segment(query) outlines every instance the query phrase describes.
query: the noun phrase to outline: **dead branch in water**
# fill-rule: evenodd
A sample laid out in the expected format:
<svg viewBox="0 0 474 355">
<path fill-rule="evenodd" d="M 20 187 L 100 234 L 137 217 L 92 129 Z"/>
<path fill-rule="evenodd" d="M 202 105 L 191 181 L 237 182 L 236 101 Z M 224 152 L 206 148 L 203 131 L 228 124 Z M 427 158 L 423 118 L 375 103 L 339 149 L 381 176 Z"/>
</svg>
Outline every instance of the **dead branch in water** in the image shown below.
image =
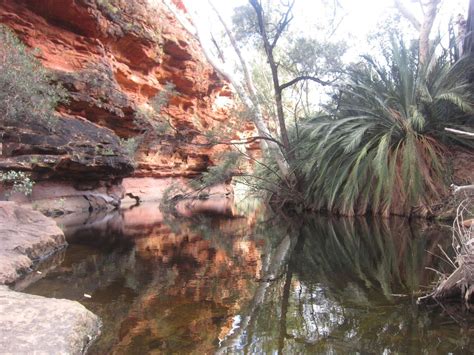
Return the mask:
<svg viewBox="0 0 474 355">
<path fill-rule="evenodd" d="M 454 261 L 455 269 L 449 276 L 443 275 L 438 285 L 432 293 L 418 299 L 418 303 L 426 303 L 432 301 L 438 302 L 443 300 L 459 298 L 458 300 L 463 301 L 469 310 L 474 297 L 474 202 L 474 198 L 470 197 L 461 202 L 457 209 L 456 217 L 453 223 L 453 235 L 452 246 L 456 256 Z"/>
</svg>

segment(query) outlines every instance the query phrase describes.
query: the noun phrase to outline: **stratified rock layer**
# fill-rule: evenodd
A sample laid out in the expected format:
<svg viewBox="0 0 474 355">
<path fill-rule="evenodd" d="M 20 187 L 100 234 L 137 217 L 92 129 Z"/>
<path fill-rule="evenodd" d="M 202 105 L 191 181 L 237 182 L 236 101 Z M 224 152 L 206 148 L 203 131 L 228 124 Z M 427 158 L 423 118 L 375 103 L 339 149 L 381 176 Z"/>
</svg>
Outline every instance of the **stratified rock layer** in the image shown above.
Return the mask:
<svg viewBox="0 0 474 355">
<path fill-rule="evenodd" d="M 10 169 L 32 171 L 34 180 L 38 181 L 55 179 L 72 180 L 78 183 L 82 181 L 90 181 L 113 180 L 130 175 L 133 171 L 132 163 L 120 145 L 118 137 L 109 129 L 97 125 L 79 117 L 64 116 L 58 118 L 52 130 L 38 122 L 31 122 L 27 125 L 19 124 L 8 126 L 4 124 L 0 128 L 0 134 L 2 138 L 2 151 L 4 159 L 0 159 L 0 170 L 6 170 Z"/>
<path fill-rule="evenodd" d="M 90 342 L 99 335 L 100 322 L 98 317 L 77 302 L 61 299 L 52 299 L 20 293 L 10 290 L 5 286 L 0 286 L 0 352 L 7 354 L 82 354 Z"/>
<path fill-rule="evenodd" d="M 54 221 L 38 212 L 31 209 L 19 206 L 12 202 L 0 202 L 0 284 L 11 283 L 23 274 L 30 270 L 34 262 L 46 257 L 50 255 L 57 250 L 67 245 L 64 234 Z"/>
<path fill-rule="evenodd" d="M 8 26 L 30 47 L 39 49 L 37 56 L 45 66 L 55 72 L 57 78 L 70 91 L 70 102 L 59 109 L 69 125 L 73 120 L 86 120 L 95 124 L 97 136 L 87 135 L 87 139 L 80 139 L 80 144 L 72 144 L 77 140 L 72 137 L 69 151 L 62 142 L 57 147 L 27 134 L 21 146 L 4 151 L 3 156 L 8 157 L 12 167 L 27 154 L 39 154 L 40 161 L 48 157 L 48 170 L 43 163 L 23 168 L 37 173 L 38 177 L 69 179 L 75 174 L 74 178 L 113 179 L 131 174 L 131 163 L 109 133 L 114 133 L 123 138 L 135 137 L 143 133 L 143 127 L 135 121 L 137 113 L 147 108 L 150 100 L 165 89 L 168 82 L 176 87 L 159 113 L 174 127 L 171 131 L 159 137 L 146 137 L 139 149 L 134 177 L 193 177 L 207 168 L 226 147 L 209 145 L 202 134 L 224 124 L 228 129 L 235 123 L 230 117 L 228 104 L 232 102 L 231 93 L 225 82 L 221 80 L 203 55 L 198 41 L 183 28 L 162 1 L 88 0 L 1 0 L 0 5 L 0 22 Z M 241 133 L 253 131 L 252 125 L 240 125 L 237 132 L 230 129 L 229 138 L 238 138 Z M 18 135 L 9 132 L 9 141 L 14 142 Z M 94 126 L 77 123 L 87 130 Z M 157 139 L 150 145 L 150 138 Z"/>
</svg>

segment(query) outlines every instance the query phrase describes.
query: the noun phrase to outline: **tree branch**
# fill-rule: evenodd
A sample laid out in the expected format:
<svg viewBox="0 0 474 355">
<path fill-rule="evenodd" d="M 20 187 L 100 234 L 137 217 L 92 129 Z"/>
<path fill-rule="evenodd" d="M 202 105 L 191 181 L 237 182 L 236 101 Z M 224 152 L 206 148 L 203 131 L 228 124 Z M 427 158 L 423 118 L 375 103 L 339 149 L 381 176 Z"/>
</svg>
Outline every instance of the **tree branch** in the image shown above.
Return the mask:
<svg viewBox="0 0 474 355">
<path fill-rule="evenodd" d="M 474 192 L 474 185 L 467 185 L 459 186 L 452 184 L 451 187 L 452 190 L 454 195 L 460 192 L 463 192 L 470 191 Z"/>
<path fill-rule="evenodd" d="M 394 0 L 395 5 L 403 16 L 414 26 L 417 31 L 420 31 L 421 27 L 421 24 L 416 18 L 404 5 L 400 0 Z"/>
<path fill-rule="evenodd" d="M 473 132 L 469 132 L 455 129 L 449 128 L 445 128 L 444 130 L 448 132 L 454 133 L 459 135 L 463 135 L 467 136 L 474 137 L 474 133 Z"/>
<path fill-rule="evenodd" d="M 254 9 L 257 17 L 259 30 L 263 43 L 269 66 L 270 66 L 272 78 L 277 115 L 280 131 L 281 140 L 284 147 L 283 151 L 286 156 L 286 159 L 292 160 L 292 151 L 290 147 L 290 143 L 285 121 L 285 117 L 283 109 L 282 94 L 280 87 L 278 71 L 278 66 L 275 61 L 273 53 L 273 49 L 270 44 L 265 25 L 265 20 L 264 11 L 259 0 L 248 0 Z M 283 31 L 282 27 L 281 31 Z"/>
<path fill-rule="evenodd" d="M 281 91 L 301 81 L 306 80 L 313 81 L 318 83 L 324 86 L 327 86 L 332 84 L 332 82 L 324 81 L 318 78 L 311 76 L 307 75 L 303 75 L 295 78 L 288 82 L 280 85 L 280 89 Z"/>
<path fill-rule="evenodd" d="M 276 33 L 271 44 L 270 43 L 270 47 L 273 51 L 281 35 L 287 27 L 292 20 L 294 16 L 290 15 L 295 2 L 295 0 L 293 0 L 289 6 L 288 6 L 287 10 L 278 23 L 276 27 Z"/>
<path fill-rule="evenodd" d="M 271 137 L 263 136 L 251 136 L 253 137 L 249 137 L 244 140 L 238 140 L 216 141 L 212 141 L 208 143 L 195 143 L 182 140 L 181 141 L 187 144 L 199 146 L 204 146 L 206 147 L 216 145 L 243 145 L 253 143 L 253 142 L 263 140 L 275 143 L 276 144 L 281 147 L 283 147 L 282 143 L 275 139 Z M 199 135 L 203 135 L 202 133 L 198 133 Z"/>
</svg>

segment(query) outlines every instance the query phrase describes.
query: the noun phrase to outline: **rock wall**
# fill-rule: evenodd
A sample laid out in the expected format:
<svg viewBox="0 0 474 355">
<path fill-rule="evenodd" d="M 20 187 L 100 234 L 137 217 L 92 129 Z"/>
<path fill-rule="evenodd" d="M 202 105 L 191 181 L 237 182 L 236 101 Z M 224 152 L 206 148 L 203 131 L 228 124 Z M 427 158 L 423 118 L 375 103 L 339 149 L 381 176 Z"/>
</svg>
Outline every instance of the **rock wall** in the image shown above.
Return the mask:
<svg viewBox="0 0 474 355">
<path fill-rule="evenodd" d="M 0 202 L 0 346 L 2 353 L 56 353 L 79 354 L 84 353 L 91 341 L 100 334 L 100 319 L 77 302 L 61 299 L 52 299 L 15 292 L 3 285 L 13 283 L 28 273 L 27 277 L 41 274 L 41 272 L 31 273 L 38 265 L 42 261 L 67 245 L 63 232 L 52 219 L 46 217 L 40 213 L 27 208 L 21 207 L 12 202 Z"/>
<path fill-rule="evenodd" d="M 230 128 L 236 123 L 230 112 L 229 106 L 232 102 L 232 95 L 226 82 L 220 79 L 205 58 L 199 44 L 177 21 L 161 0 L 138 0 L 134 1 L 116 0 L 0 0 L 0 22 L 12 29 L 27 46 L 38 49 L 36 55 L 46 67 L 53 71 L 58 79 L 70 92 L 70 101 L 58 109 L 60 129 L 52 136 L 31 127 L 3 129 L 1 169 L 15 168 L 33 172 L 37 181 L 48 180 L 73 181 L 79 196 L 84 189 L 75 185 L 85 180 L 106 182 L 107 188 L 117 187 L 125 176 L 162 178 L 167 177 L 193 177 L 214 163 L 226 146 L 209 144 L 202 133 L 224 126 Z M 158 136 L 145 135 L 137 152 L 134 166 L 117 138 L 142 137 L 143 127 L 137 121 L 137 113 L 146 111 L 152 98 L 164 91 L 169 82 L 174 86 L 174 92 L 170 93 L 160 112 L 161 120 L 174 128 Z M 230 133 L 230 138 L 238 138 L 253 131 L 253 126 L 248 124 Z M 183 11 L 182 3 L 174 1 L 178 11 Z"/>
</svg>

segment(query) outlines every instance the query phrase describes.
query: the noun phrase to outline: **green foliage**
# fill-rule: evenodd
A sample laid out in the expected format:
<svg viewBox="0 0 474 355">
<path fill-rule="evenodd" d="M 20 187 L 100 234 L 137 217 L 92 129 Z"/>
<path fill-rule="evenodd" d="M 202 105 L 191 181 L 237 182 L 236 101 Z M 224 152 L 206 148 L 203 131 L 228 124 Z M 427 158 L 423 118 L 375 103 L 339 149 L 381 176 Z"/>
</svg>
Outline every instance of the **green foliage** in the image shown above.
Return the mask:
<svg viewBox="0 0 474 355">
<path fill-rule="evenodd" d="M 65 89 L 58 84 L 51 84 L 52 76 L 10 30 L 0 24 L 0 120 L 4 122 L 15 123 L 39 122 L 50 126 L 55 122 L 54 110 L 58 103 L 65 100 L 67 96 Z"/>
<path fill-rule="evenodd" d="M 278 2 L 268 1 L 260 1 L 263 8 L 265 28 L 270 44 L 277 38 L 278 44 L 271 50 L 278 65 L 278 76 L 280 84 L 287 83 L 297 77 L 305 76 L 319 79 L 323 82 L 331 82 L 339 77 L 344 67 L 342 59 L 347 49 L 346 41 L 335 41 L 330 33 L 325 33 L 334 25 L 329 22 L 327 18 L 321 19 L 324 23 L 317 31 L 305 31 L 305 35 L 301 36 L 301 29 L 291 27 L 291 23 L 293 16 L 291 2 Z M 256 13 L 250 3 L 235 9 L 232 19 L 234 36 L 246 50 L 257 52 L 251 63 L 252 69 L 252 78 L 256 87 L 258 103 L 266 115 L 273 118 L 277 117 L 275 97 L 272 75 L 265 52 L 258 24 Z M 292 85 L 283 91 L 282 102 L 287 119 L 285 124 L 289 127 L 300 118 L 316 111 L 317 101 L 321 99 L 322 88 L 319 83 L 309 80 L 303 80 Z M 289 21 L 283 29 L 278 27 L 285 21 Z M 286 18 L 285 13 L 289 13 Z"/>
<path fill-rule="evenodd" d="M 162 30 L 158 26 L 161 21 L 156 21 L 157 17 L 164 16 L 150 6 L 144 6 L 143 2 L 120 0 L 96 0 L 97 6 L 104 16 L 113 21 L 116 26 L 108 29 L 113 36 L 122 37 L 127 33 L 131 33 L 155 42 L 158 53 L 161 53 L 162 37 Z M 153 27 L 144 25 L 146 24 L 152 24 Z"/>
<path fill-rule="evenodd" d="M 161 113 L 162 108 L 168 104 L 170 100 L 173 96 L 177 95 L 177 91 L 175 89 L 175 84 L 171 82 L 166 82 L 166 83 L 163 89 L 155 96 L 153 98 L 150 103 L 153 108 L 157 113 Z"/>
<path fill-rule="evenodd" d="M 259 42 L 258 34 L 259 30 L 257 16 L 254 10 L 250 4 L 246 4 L 235 8 L 233 16 L 232 15 L 233 32 L 237 41 L 244 43 L 252 42 L 255 44 Z M 272 15 L 267 13 L 267 16 L 269 17 Z"/>
<path fill-rule="evenodd" d="M 139 137 L 133 137 L 129 138 L 120 138 L 120 144 L 130 158 L 133 159 L 140 144 L 141 140 Z"/>
<path fill-rule="evenodd" d="M 178 93 L 175 90 L 175 86 L 172 82 L 167 82 L 164 87 L 164 89 L 151 99 L 148 105 L 144 105 L 138 108 L 135 115 L 135 125 L 144 133 L 153 136 L 155 138 L 166 134 L 170 134 L 174 128 L 169 119 L 166 115 L 162 113 L 162 109 L 168 104 L 170 99 Z"/>
<path fill-rule="evenodd" d="M 207 171 L 202 174 L 199 178 L 191 181 L 190 184 L 192 188 L 197 189 L 201 189 L 213 186 L 217 184 L 223 183 L 229 180 L 235 174 L 235 170 L 237 167 L 242 156 L 239 152 L 233 151 L 223 153 L 220 159 L 220 163 L 217 165 L 209 167 Z"/>
<path fill-rule="evenodd" d="M 106 156 L 115 156 L 116 154 L 113 149 L 109 147 L 106 147 L 101 150 L 101 155 Z"/>
<path fill-rule="evenodd" d="M 333 75 L 341 71 L 344 66 L 342 61 L 342 57 L 347 49 L 346 43 L 342 41 L 322 41 L 307 37 L 298 37 L 292 40 L 286 54 L 284 65 L 286 70 L 296 76 L 301 75 L 311 75 L 319 77 L 328 75 Z"/>
<path fill-rule="evenodd" d="M 114 18 L 113 16 L 118 14 L 120 12 L 120 8 L 117 0 L 97 0 L 97 4 L 99 7 L 101 9 L 108 15 Z"/>
<path fill-rule="evenodd" d="M 278 166 L 274 159 L 268 154 L 264 154 L 260 159 L 254 161 L 253 170 L 251 174 L 246 174 L 236 177 L 235 181 L 246 186 L 248 194 L 256 198 L 269 199 L 273 199 L 277 198 L 282 201 L 296 197 L 297 193 L 295 190 L 289 190 L 278 169 Z"/>
<path fill-rule="evenodd" d="M 473 147 L 474 141 L 444 132 L 445 127 L 459 128 L 472 132 L 473 114 L 473 93 L 465 78 L 473 69 L 473 62 L 468 58 L 451 66 L 444 55 L 438 56 L 433 55 L 425 68 L 420 66 L 415 55 L 402 43 L 395 43 L 385 65 L 377 64 L 371 57 L 366 57 L 366 62 L 355 66 L 351 69 L 349 82 L 340 87 L 341 94 L 337 96 L 337 102 L 332 106 L 337 108 L 328 114 L 308 121 L 303 127 L 298 152 L 301 162 L 297 169 L 303 177 L 305 198 L 316 209 L 324 209 L 346 215 L 373 213 L 410 215 L 415 207 L 422 208 L 417 212 L 424 214 L 431 200 L 444 188 L 446 170 L 443 159 L 443 153 L 447 144 L 462 144 Z"/>
<path fill-rule="evenodd" d="M 30 178 L 28 174 L 22 171 L 8 170 L 10 171 L 0 172 L 0 183 L 5 186 L 10 188 L 8 195 L 16 192 L 24 194 L 26 196 L 31 195 L 34 183 Z"/>
</svg>

